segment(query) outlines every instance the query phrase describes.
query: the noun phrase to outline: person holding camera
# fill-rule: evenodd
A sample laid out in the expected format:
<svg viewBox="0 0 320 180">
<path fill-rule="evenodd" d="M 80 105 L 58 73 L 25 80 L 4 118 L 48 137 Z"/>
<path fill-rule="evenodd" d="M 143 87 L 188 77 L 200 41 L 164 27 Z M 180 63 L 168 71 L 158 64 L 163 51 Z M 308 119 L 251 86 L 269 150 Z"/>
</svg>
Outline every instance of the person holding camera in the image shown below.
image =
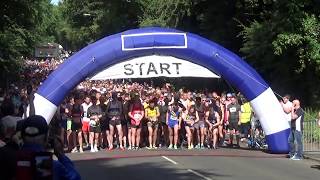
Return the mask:
<svg viewBox="0 0 320 180">
<path fill-rule="evenodd" d="M 21 132 L 21 136 L 23 141 L 23 145 L 21 149 L 17 154 L 17 159 L 16 178 L 17 180 L 24 179 L 22 180 L 41 179 L 52 179 L 56 180 L 60 179 L 73 180 L 80 180 L 81 178 L 70 159 L 64 154 L 63 149 L 63 145 L 61 139 L 57 136 L 53 139 L 52 143 L 54 150 L 54 154 L 58 160 L 53 160 L 50 152 L 46 151 L 46 147 L 48 143 L 48 130 L 49 128 L 46 121 L 42 116 L 37 115 L 33 115 L 17 123 L 18 128 Z"/>
</svg>

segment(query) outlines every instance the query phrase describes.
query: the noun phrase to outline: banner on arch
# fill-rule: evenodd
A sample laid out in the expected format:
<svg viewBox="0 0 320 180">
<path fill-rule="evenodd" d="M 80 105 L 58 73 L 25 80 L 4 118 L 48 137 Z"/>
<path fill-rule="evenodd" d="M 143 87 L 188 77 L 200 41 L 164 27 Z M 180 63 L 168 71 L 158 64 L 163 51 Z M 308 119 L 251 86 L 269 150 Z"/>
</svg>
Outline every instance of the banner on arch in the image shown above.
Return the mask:
<svg viewBox="0 0 320 180">
<path fill-rule="evenodd" d="M 169 56 L 163 56 L 154 55 L 150 56 L 146 56 L 134 58 L 114 65 L 102 71 L 90 78 L 90 80 L 120 79 L 135 78 L 140 78 L 163 77 L 192 77 L 215 78 L 220 78 L 220 76 L 214 73 L 206 68 L 188 61 L 180 59 L 175 57 Z"/>
</svg>

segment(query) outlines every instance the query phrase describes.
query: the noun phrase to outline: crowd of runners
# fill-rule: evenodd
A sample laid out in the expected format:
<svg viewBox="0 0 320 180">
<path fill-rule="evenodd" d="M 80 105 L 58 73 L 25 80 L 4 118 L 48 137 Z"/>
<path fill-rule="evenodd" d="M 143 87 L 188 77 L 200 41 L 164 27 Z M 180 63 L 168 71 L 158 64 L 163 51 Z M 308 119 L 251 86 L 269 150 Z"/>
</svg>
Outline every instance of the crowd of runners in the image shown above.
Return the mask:
<svg viewBox="0 0 320 180">
<path fill-rule="evenodd" d="M 112 150 L 116 148 L 123 150 L 134 150 L 144 147 L 151 149 L 163 148 L 174 149 L 182 148 L 193 149 L 211 148 L 215 149 L 221 146 L 232 146 L 239 147 L 239 141 L 248 138 L 250 127 L 250 122 L 253 114 L 250 105 L 242 95 L 230 93 L 204 92 L 203 91 L 193 92 L 186 89 L 175 90 L 171 84 L 167 83 L 160 87 L 153 87 L 145 83 L 144 84 L 124 82 L 116 83 L 112 80 L 95 82 L 87 81 L 80 84 L 70 95 L 60 107 L 53 121 L 58 122 L 62 138 L 66 140 L 67 148 L 72 152 L 82 152 L 87 149 L 93 152 L 103 149 Z M 225 136 L 229 137 L 226 142 Z"/>
<path fill-rule="evenodd" d="M 144 147 L 149 149 L 166 148 L 172 149 L 185 148 L 190 149 L 217 148 L 221 146 L 232 146 L 239 147 L 239 141 L 248 138 L 250 129 L 250 122 L 253 116 L 252 109 L 244 97 L 239 94 L 229 93 L 218 93 L 214 91 L 203 90 L 192 91 L 185 88 L 175 89 L 174 84 L 166 83 L 158 87 L 145 83 L 141 84 L 136 82 L 107 80 L 103 81 L 94 81 L 86 80 L 78 85 L 58 108 L 58 111 L 51 122 L 52 132 L 59 135 L 70 152 L 82 152 L 86 150 L 93 152 L 103 149 L 111 150 L 115 148 L 132 150 Z M 31 95 L 52 70 L 56 69 L 59 64 L 64 61 L 50 59 L 43 62 L 26 60 L 25 70 L 22 74 L 22 82 L 11 84 L 8 91 L 0 91 L 1 99 L 0 103 L 9 101 L 13 103 L 15 108 L 15 115 L 21 117 L 25 114 L 27 107 L 32 99 Z"/>
</svg>

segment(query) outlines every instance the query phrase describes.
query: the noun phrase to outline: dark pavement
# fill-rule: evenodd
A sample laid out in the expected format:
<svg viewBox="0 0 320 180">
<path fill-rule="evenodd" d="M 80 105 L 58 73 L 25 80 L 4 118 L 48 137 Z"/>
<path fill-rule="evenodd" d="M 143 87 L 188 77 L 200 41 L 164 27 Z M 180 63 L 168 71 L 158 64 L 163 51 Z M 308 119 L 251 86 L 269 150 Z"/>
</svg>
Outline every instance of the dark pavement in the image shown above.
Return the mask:
<svg viewBox="0 0 320 180">
<path fill-rule="evenodd" d="M 68 155 L 74 162 L 81 175 L 83 180 L 98 179 L 119 180 L 123 179 L 136 180 L 148 179 L 157 180 L 166 180 L 175 179 L 179 180 L 194 179 L 199 179 L 214 180 L 218 179 L 227 180 L 233 179 L 242 180 L 254 179 L 265 180 L 301 180 L 303 179 L 318 180 L 320 176 L 320 163 L 315 161 L 308 160 L 298 161 L 293 161 L 285 158 L 284 155 L 277 155 L 269 154 L 259 151 L 254 151 L 222 148 L 217 150 L 148 150 L 144 149 L 136 151 L 102 151 L 95 153 L 86 152 L 82 154 L 76 153 Z"/>
</svg>

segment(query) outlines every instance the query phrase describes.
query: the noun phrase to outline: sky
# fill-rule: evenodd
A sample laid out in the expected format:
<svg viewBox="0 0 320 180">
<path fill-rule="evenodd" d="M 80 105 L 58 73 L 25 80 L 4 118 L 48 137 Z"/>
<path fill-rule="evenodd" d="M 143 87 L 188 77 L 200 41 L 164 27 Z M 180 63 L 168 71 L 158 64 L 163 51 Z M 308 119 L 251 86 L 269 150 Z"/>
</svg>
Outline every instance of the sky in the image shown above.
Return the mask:
<svg viewBox="0 0 320 180">
<path fill-rule="evenodd" d="M 57 5 L 60 0 L 51 0 L 51 3 Z"/>
</svg>

